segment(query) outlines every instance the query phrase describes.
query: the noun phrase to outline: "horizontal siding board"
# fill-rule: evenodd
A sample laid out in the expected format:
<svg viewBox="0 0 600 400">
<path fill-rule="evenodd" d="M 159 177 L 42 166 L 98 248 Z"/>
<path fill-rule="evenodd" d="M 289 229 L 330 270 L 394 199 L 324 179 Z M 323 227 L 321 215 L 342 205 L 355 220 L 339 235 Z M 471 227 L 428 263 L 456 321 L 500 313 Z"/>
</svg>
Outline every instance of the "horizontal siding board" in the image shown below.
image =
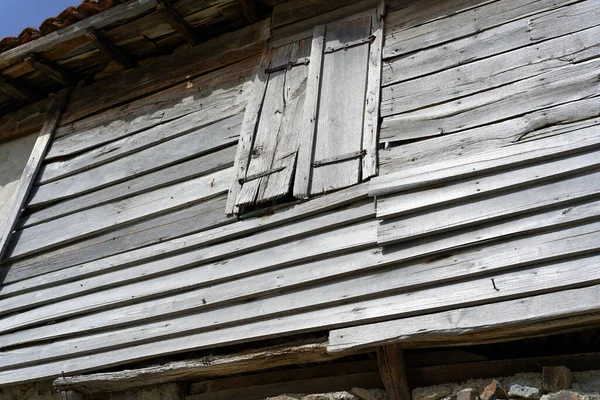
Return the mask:
<svg viewBox="0 0 600 400">
<path fill-rule="evenodd" d="M 362 184 L 329 195 L 314 198 L 307 202 L 294 205 L 276 213 L 257 218 L 245 220 L 210 229 L 211 225 L 206 223 L 197 223 L 179 230 L 180 235 L 162 236 L 159 228 L 158 237 L 153 237 L 152 245 L 144 248 L 126 252 L 123 250 L 104 253 L 94 249 L 88 258 L 81 256 L 81 248 L 76 253 L 77 265 L 71 259 L 63 264 L 59 271 L 27 279 L 23 278 L 29 274 L 19 274 L 20 271 L 32 269 L 31 264 L 15 262 L 7 265 L 9 274 L 5 279 L 4 283 L 22 281 L 11 285 L 5 285 L 0 292 L 0 297 L 34 289 L 105 272 L 110 269 L 121 268 L 134 263 L 147 262 L 157 257 L 210 245 L 220 241 L 254 233 L 258 231 L 282 225 L 348 205 L 357 201 L 367 199 L 367 184 Z M 207 214 L 219 221 L 218 225 L 234 221 L 225 217 L 222 204 L 223 195 L 205 202 L 211 207 L 200 211 L 200 216 Z M 134 232 L 139 231 L 144 232 L 166 223 L 162 221 L 157 222 L 135 228 Z M 43 257 L 35 260 L 36 268 L 45 268 L 49 262 Z M 112 234 L 103 239 L 101 243 L 108 243 L 107 248 L 115 247 Z M 142 247 L 141 243 L 135 246 L 128 244 L 129 249 Z M 60 264 L 60 260 L 51 262 L 55 267 Z M 76 250 L 68 248 L 67 256 Z M 125 232 L 127 239 L 133 232 Z M 169 218 L 170 223 L 174 222 Z"/>
<path fill-rule="evenodd" d="M 405 81 L 462 65 L 530 45 L 597 26 L 600 8 L 595 2 L 587 0 L 556 9 L 546 11 L 529 18 L 518 19 L 481 32 L 475 32 L 471 35 L 415 52 L 408 57 L 399 57 L 388 59 L 383 65 L 383 86 Z M 575 23 L 555 23 L 556 19 L 562 20 L 576 15 L 583 16 Z M 445 3 L 452 7 L 457 1 Z M 389 31 L 385 33 L 390 35 Z"/>
<path fill-rule="evenodd" d="M 227 191 L 226 181 L 230 179 L 231 169 L 227 169 L 209 175 L 196 178 L 122 200 L 100 206 L 30 227 L 16 233 L 17 240 L 10 257 L 22 256 L 47 249 L 51 247 L 81 239 L 93 234 L 116 228 L 120 225 L 137 221 L 156 215 L 181 208 L 200 200 L 216 196 Z"/>
<path fill-rule="evenodd" d="M 383 295 L 396 291 L 416 290 L 422 287 L 445 284 L 451 281 L 462 280 L 493 272 L 497 273 L 517 267 L 585 254 L 599 250 L 598 222 L 539 235 L 515 239 L 454 252 L 451 256 L 429 262 L 426 270 L 421 261 L 405 264 L 401 267 L 381 271 L 381 267 L 397 264 L 402 252 L 383 253 L 373 249 L 280 270 L 209 287 L 204 291 L 183 294 L 83 317 L 54 325 L 43 332 L 40 328 L 4 335 L 2 345 L 6 347 L 28 341 L 52 338 L 69 333 L 89 334 L 94 330 L 107 327 L 99 321 L 108 321 L 113 326 L 152 318 L 157 319 L 166 312 L 202 310 L 204 303 L 214 306 L 225 299 L 237 298 L 243 300 L 250 296 L 254 297 L 265 296 L 272 290 L 284 291 L 299 283 L 311 283 L 310 287 L 299 289 L 289 294 L 283 293 L 268 300 L 261 301 L 261 307 L 250 307 L 246 313 L 236 313 L 249 319 L 253 309 L 264 316 L 270 307 L 285 307 L 291 304 L 297 307 L 315 307 L 342 300 L 351 301 L 370 296 Z M 353 272 L 363 274 L 330 283 L 316 284 L 325 277 L 333 277 Z M 26 362 L 22 355 L 26 351 L 15 353 L 14 362 Z M 213 310 L 204 315 L 217 315 L 226 311 Z M 310 271 L 315 267 L 320 271 L 311 276 Z M 83 352 L 82 343 L 78 343 L 78 350 Z M 192 321 L 194 317 L 183 317 L 183 319 Z M 37 360 L 32 353 L 30 361 Z M 170 301 L 175 307 L 167 308 Z M 574 236 L 581 240 L 574 241 Z"/>
<path fill-rule="evenodd" d="M 474 199 L 470 201 L 418 213 L 396 219 L 392 219 L 382 222 L 378 232 L 378 244 L 384 245 L 451 230 L 534 211 L 552 207 L 557 207 L 563 204 L 592 197 L 597 198 L 600 193 L 600 172 L 596 171 L 586 174 L 567 178 L 554 182 L 544 183 L 520 189 L 504 192 L 495 196 L 491 195 L 481 199 Z"/>
<path fill-rule="evenodd" d="M 382 298 L 279 317 L 266 324 L 262 321 L 250 322 L 243 325 L 208 331 L 200 335 L 194 334 L 177 337 L 168 337 L 157 342 L 143 343 L 92 355 L 84 355 L 7 371 L 0 372 L 0 383 L 5 384 L 59 375 L 61 370 L 70 374 L 104 366 L 186 351 L 278 336 L 329 328 L 334 328 L 345 324 L 354 323 L 358 320 L 374 322 L 386 318 L 395 318 L 426 309 L 431 312 L 489 303 L 579 287 L 600 282 L 597 265 L 598 255 L 495 275 L 496 285 L 502 289 L 498 291 L 491 289 L 490 277 L 447 285 L 444 289 L 444 296 L 439 296 L 440 291 L 438 287 L 422 290 L 417 297 L 414 293 L 404 293 Z M 465 298 L 464 292 L 471 292 L 472 296 Z M 102 342 L 103 338 L 97 338 L 98 342 Z M 196 322 L 205 321 L 197 318 Z M 91 335 L 88 340 L 95 339 Z"/>
<path fill-rule="evenodd" d="M 232 166 L 236 147 L 235 145 L 208 154 L 154 171 L 101 189 L 53 204 L 39 210 L 34 211 L 22 218 L 18 226 L 20 229 L 81 211 L 99 205 L 129 197 L 172 184 L 212 173 Z"/>
<path fill-rule="evenodd" d="M 380 136 L 383 141 L 403 140 L 403 132 L 410 131 L 412 137 L 428 137 L 457 132 L 525 114 L 536 110 L 583 99 L 598 95 L 600 84 L 596 77 L 600 61 L 594 60 L 561 68 L 530 78 L 463 98 L 409 113 L 387 117 L 383 119 Z"/>
<path fill-rule="evenodd" d="M 252 79 L 256 72 L 259 60 L 255 56 L 162 91 L 108 110 L 99 114 L 57 128 L 56 138 L 53 142 L 46 157 L 47 162 L 59 157 L 71 156 L 156 126 L 204 109 L 208 115 L 232 115 L 243 110 L 246 102 Z"/>
<path fill-rule="evenodd" d="M 88 169 L 90 162 L 85 162 L 86 170 L 75 175 L 47 183 L 38 187 L 29 202 L 29 206 L 33 207 L 63 199 L 72 197 L 122 182 L 167 166 L 235 144 L 238 138 L 242 115 L 239 114 L 197 129 L 192 128 L 198 121 L 194 120 L 186 122 L 181 128 L 168 124 L 160 126 L 171 135 L 178 132 L 186 131 L 189 133 L 162 141 L 154 142 L 140 138 L 139 143 L 155 144 L 149 147 L 128 155 Z M 127 145 L 116 148 L 116 153 Z"/>
<path fill-rule="evenodd" d="M 541 182 L 559 178 L 593 169 L 597 169 L 600 164 L 600 151 L 597 150 L 560 159 L 526 165 L 516 169 L 509 166 L 504 170 L 494 174 L 479 176 L 456 182 L 451 182 L 441 187 L 407 193 L 397 196 L 377 197 L 377 218 L 384 219 L 414 212 L 421 212 L 426 209 L 440 206 L 459 201 L 463 202 L 480 197 L 487 194 L 491 195 L 506 190 L 512 190 Z"/>
</svg>

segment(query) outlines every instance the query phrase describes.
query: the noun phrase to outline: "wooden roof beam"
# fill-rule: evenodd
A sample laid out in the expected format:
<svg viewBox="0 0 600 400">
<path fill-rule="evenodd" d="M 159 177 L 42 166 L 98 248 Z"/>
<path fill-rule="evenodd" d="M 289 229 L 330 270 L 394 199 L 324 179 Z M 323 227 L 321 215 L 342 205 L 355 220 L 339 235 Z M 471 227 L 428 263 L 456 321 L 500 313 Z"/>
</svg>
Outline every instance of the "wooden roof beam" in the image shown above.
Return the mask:
<svg viewBox="0 0 600 400">
<path fill-rule="evenodd" d="M 16 84 L 8 78 L 0 74 L 0 90 L 10 96 L 18 100 L 23 101 L 29 102 L 38 99 L 40 96 L 33 92 Z"/>
<path fill-rule="evenodd" d="M 199 43 L 199 38 L 193 31 L 189 24 L 175 11 L 167 0 L 158 0 L 157 10 L 159 14 L 161 14 L 168 24 L 181 36 L 191 45 L 194 46 Z"/>
<path fill-rule="evenodd" d="M 408 382 L 405 365 L 403 351 L 398 344 L 383 345 L 377 349 L 377 357 L 381 378 L 387 393 L 389 400 L 411 400 L 412 396 Z"/>
<path fill-rule="evenodd" d="M 59 66 L 36 55 L 32 54 L 25 57 L 23 61 L 28 64 L 34 69 L 38 71 L 48 77 L 66 86 L 71 86 L 75 84 L 75 80 L 69 73 Z"/>
<path fill-rule="evenodd" d="M 99 32 L 93 28 L 88 28 L 86 32 L 86 36 L 90 41 L 93 44 L 101 51 L 106 54 L 106 55 L 120 64 L 126 69 L 130 69 L 136 67 L 137 63 L 127 54 L 111 42 Z"/>
<path fill-rule="evenodd" d="M 252 24 L 262 20 L 264 16 L 254 0 L 239 0 L 240 5 L 245 16 L 248 21 Z"/>
</svg>

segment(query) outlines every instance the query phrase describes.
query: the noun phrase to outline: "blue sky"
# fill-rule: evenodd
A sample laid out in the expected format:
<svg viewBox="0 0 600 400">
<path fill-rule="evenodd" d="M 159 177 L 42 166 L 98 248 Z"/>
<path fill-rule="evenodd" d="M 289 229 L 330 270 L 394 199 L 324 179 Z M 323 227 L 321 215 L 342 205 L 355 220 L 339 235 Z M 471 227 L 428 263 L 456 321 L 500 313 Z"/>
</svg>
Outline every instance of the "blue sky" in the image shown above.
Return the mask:
<svg viewBox="0 0 600 400">
<path fill-rule="evenodd" d="M 37 28 L 46 18 L 58 15 L 62 11 L 69 6 L 78 5 L 80 1 L 74 0 L 0 0 L 0 40 L 6 36 L 16 36 L 26 27 L 31 26 Z"/>
</svg>

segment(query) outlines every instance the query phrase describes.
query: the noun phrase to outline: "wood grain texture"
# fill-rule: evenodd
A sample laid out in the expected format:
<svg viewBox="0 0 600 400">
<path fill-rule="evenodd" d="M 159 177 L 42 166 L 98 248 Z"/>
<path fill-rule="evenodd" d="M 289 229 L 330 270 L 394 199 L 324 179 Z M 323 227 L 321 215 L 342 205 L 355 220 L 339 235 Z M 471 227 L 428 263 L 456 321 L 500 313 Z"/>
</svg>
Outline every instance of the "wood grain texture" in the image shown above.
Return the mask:
<svg viewBox="0 0 600 400">
<path fill-rule="evenodd" d="M 408 382 L 404 359 L 404 354 L 402 348 L 396 344 L 381 346 L 377 348 L 377 357 L 380 375 L 389 400 L 408 400 L 412 399 L 411 392 Z"/>
<path fill-rule="evenodd" d="M 12 203 L 8 210 L 1 220 L 0 231 L 0 262 L 4 258 L 6 253 L 8 244 L 18 219 L 24 206 L 35 179 L 42 164 L 42 161 L 67 103 L 72 89 L 63 89 L 53 100 L 47 113 L 45 121 L 32 150 L 21 176 L 12 199 Z"/>
</svg>

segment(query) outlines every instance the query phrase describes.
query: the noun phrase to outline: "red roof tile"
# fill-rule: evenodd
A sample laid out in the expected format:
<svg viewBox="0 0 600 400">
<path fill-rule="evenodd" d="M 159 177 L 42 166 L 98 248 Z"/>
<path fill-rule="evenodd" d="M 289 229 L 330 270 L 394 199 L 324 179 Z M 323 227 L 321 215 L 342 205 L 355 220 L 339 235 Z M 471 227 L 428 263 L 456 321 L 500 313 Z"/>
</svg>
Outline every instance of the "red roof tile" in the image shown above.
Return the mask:
<svg viewBox="0 0 600 400">
<path fill-rule="evenodd" d="M 83 0 L 78 7 L 68 7 L 56 17 L 52 17 L 47 19 L 40 25 L 39 29 L 29 27 L 24 29 L 18 37 L 14 37 L 10 36 L 0 40 L 0 53 L 11 49 L 68 26 L 88 17 L 113 7 L 123 0 Z"/>
</svg>

